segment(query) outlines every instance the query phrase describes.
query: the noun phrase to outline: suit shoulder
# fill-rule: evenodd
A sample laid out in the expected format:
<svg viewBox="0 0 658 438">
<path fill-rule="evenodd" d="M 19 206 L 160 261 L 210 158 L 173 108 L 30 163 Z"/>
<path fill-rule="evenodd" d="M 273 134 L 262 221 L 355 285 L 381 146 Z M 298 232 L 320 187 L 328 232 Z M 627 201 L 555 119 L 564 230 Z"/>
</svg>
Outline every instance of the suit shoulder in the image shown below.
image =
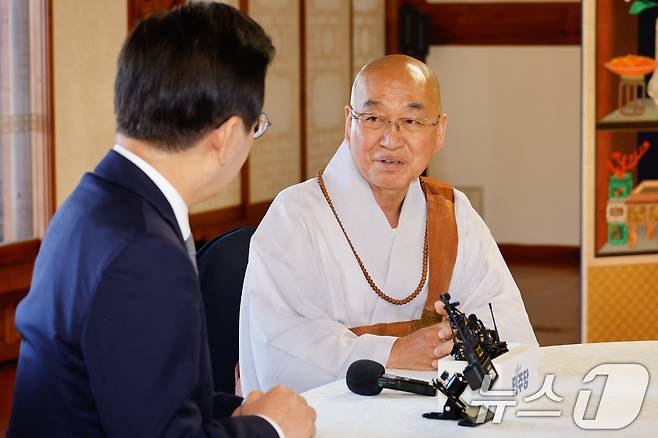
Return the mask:
<svg viewBox="0 0 658 438">
<path fill-rule="evenodd" d="M 143 238 L 157 238 L 173 248 L 180 247 L 180 252 L 185 252 L 177 230 L 173 229 L 146 200 L 121 187 L 107 182 L 90 174 L 86 174 L 80 183 L 58 210 L 52 219 L 42 243 L 35 268 L 39 272 L 47 272 L 59 282 L 67 284 L 71 283 L 70 277 L 85 279 L 84 284 L 93 285 L 94 280 L 113 259 L 129 245 L 138 244 Z M 61 270 L 53 269 L 62 260 L 76 260 L 69 267 L 70 272 L 65 273 Z M 71 291 L 89 290 L 89 288 L 71 287 Z"/>
<path fill-rule="evenodd" d="M 68 224 L 76 224 L 75 231 L 82 236 L 89 234 L 94 236 L 94 240 L 99 241 L 105 240 L 110 245 L 117 240 L 117 236 L 127 236 L 143 233 L 165 234 L 171 237 L 176 236 L 172 229 L 149 202 L 135 193 L 123 187 L 103 179 L 94 174 L 88 173 L 57 212 L 55 217 Z"/>
</svg>

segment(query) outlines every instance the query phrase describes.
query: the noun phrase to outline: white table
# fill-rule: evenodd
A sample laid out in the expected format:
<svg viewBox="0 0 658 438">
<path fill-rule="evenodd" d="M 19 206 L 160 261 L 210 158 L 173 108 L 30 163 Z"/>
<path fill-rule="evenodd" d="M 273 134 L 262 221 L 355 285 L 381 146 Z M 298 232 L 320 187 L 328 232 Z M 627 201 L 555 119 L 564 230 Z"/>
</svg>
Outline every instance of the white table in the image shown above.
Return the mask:
<svg viewBox="0 0 658 438">
<path fill-rule="evenodd" d="M 350 393 L 344 379 L 306 392 L 302 394 L 317 413 L 317 437 L 444 437 L 456 434 L 460 437 L 502 436 L 506 437 L 547 436 L 586 436 L 613 435 L 619 437 L 658 437 L 658 341 L 587 344 L 541 347 L 539 355 L 539 375 L 556 374 L 553 390 L 564 399 L 560 403 L 554 402 L 545 397 L 528 404 L 520 403 L 515 407 L 507 408 L 502 422 L 498 424 L 486 423 L 475 428 L 461 427 L 452 421 L 429 420 L 421 417 L 424 412 L 441 410 L 442 405 L 437 398 L 404 393 L 385 389 L 380 395 L 368 397 Z M 590 384 L 583 384 L 583 378 L 593 367 L 604 363 L 635 363 L 643 365 L 649 371 L 649 384 L 640 413 L 630 425 L 620 430 L 595 431 L 582 429 L 577 426 L 572 417 L 579 390 L 590 388 L 592 392 L 587 413 L 597 408 L 606 377 L 599 377 Z M 561 410 L 561 416 L 550 418 L 532 418 L 516 416 L 516 411 L 527 409 Z M 386 370 L 391 373 L 430 381 L 436 373 L 404 370 Z"/>
</svg>

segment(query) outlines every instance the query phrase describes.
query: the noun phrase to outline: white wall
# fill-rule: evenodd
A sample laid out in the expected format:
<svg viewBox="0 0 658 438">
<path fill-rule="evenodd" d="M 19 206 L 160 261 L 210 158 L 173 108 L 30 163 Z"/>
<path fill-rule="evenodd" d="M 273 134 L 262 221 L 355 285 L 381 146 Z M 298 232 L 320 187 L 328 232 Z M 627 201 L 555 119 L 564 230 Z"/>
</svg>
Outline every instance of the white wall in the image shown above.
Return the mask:
<svg viewBox="0 0 658 438">
<path fill-rule="evenodd" d="M 443 111 L 449 114 L 446 146 L 436 156 L 430 166 L 429 175 L 459 186 L 482 186 L 484 202 L 484 218 L 498 243 L 580 245 L 579 195 L 580 177 L 580 46 L 433 46 L 426 63 L 438 73 L 441 82 Z"/>
</svg>

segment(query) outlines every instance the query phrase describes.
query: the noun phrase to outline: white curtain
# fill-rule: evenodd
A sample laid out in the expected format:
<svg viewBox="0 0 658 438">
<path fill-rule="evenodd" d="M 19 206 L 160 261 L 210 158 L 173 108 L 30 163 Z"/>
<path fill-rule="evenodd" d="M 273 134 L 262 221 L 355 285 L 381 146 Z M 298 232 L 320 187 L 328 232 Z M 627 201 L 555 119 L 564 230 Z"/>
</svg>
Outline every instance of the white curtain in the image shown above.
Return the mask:
<svg viewBox="0 0 658 438">
<path fill-rule="evenodd" d="M 0 0 L 0 190 L 2 194 L 0 205 L 0 242 L 6 242 L 41 237 L 44 231 L 50 210 L 50 135 L 49 62 L 48 49 L 49 39 L 48 0 Z"/>
</svg>

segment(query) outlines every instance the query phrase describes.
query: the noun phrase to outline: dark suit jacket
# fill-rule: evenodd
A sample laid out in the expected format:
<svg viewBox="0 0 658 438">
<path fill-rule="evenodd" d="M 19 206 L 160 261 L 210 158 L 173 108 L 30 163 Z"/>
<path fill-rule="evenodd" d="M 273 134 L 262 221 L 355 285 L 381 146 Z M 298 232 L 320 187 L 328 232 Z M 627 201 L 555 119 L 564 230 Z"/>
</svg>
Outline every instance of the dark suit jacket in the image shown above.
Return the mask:
<svg viewBox="0 0 658 438">
<path fill-rule="evenodd" d="M 116 152 L 110 151 L 94 172 L 84 175 L 79 185 L 54 216 L 37 257 L 30 292 L 16 310 L 16 325 L 23 338 L 19 358 L 9 437 L 85 437 L 276 436 L 276 432 L 268 422 L 259 417 L 228 418 L 243 399 L 224 393 L 214 398 L 202 297 L 196 272 L 188 256 L 171 206 L 155 184 L 136 166 Z"/>
</svg>

